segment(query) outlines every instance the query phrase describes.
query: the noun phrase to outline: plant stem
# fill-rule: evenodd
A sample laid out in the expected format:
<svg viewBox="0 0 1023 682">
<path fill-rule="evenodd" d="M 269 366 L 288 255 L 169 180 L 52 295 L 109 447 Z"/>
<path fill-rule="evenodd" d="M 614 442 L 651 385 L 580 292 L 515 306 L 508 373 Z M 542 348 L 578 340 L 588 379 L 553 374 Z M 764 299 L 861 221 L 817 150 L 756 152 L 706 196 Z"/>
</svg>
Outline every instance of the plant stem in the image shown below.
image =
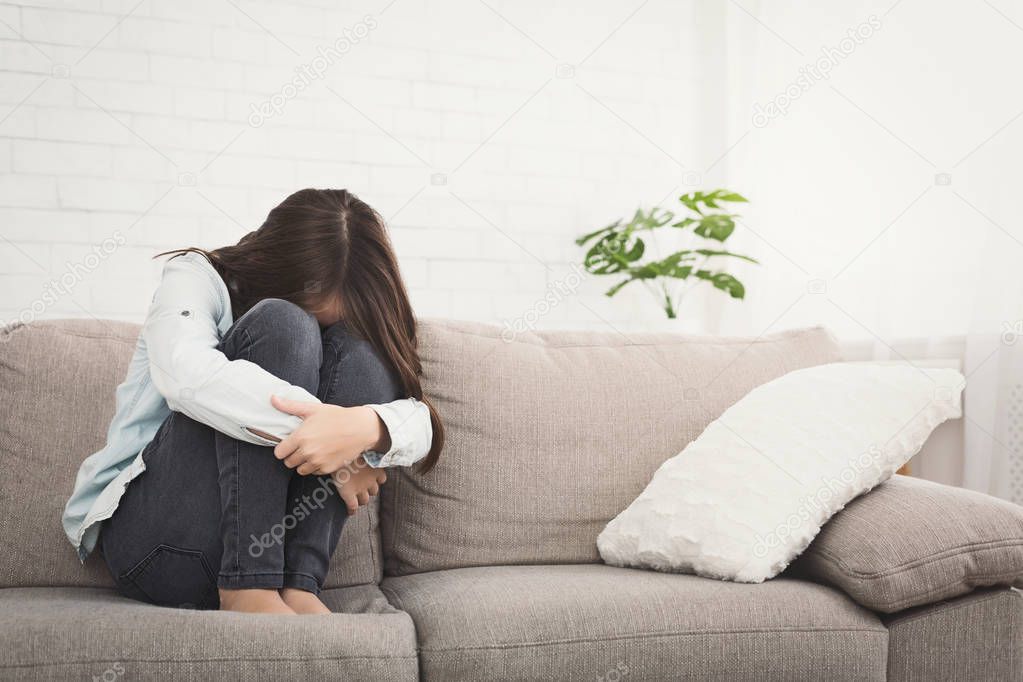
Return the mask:
<svg viewBox="0 0 1023 682">
<path fill-rule="evenodd" d="M 661 280 L 661 285 L 665 306 L 665 311 L 668 319 L 676 319 L 676 313 L 670 293 L 665 283 Z"/>
</svg>

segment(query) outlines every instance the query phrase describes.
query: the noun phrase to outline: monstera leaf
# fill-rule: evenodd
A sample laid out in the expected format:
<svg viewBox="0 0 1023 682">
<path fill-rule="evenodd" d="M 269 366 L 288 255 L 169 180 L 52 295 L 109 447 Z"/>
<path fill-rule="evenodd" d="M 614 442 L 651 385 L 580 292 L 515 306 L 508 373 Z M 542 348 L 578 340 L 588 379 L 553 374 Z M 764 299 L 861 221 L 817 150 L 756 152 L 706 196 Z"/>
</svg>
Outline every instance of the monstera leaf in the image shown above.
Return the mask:
<svg viewBox="0 0 1023 682">
<path fill-rule="evenodd" d="M 660 259 L 641 262 L 648 250 L 639 233 L 652 231 L 669 225 L 674 228 L 689 229 L 698 237 L 723 243 L 734 233 L 738 215 L 722 211 L 720 204 L 746 202 L 744 197 L 728 190 L 718 189 L 708 192 L 695 192 L 682 195 L 678 200 L 691 214 L 674 223 L 676 216 L 672 211 L 657 207 L 647 210 L 637 209 L 628 223 L 621 220 L 575 239 L 578 246 L 589 246 L 583 260 L 586 271 L 596 275 L 620 275 L 624 277 L 605 292 L 611 298 L 627 285 L 637 281 L 659 284 L 663 307 L 669 319 L 676 317 L 676 304 L 664 280 L 686 280 L 691 277 L 706 282 L 736 299 L 744 299 L 745 287 L 737 278 L 727 272 L 708 269 L 703 266 L 712 258 L 731 258 L 757 263 L 752 257 L 721 249 L 705 248 L 683 249 Z"/>
</svg>

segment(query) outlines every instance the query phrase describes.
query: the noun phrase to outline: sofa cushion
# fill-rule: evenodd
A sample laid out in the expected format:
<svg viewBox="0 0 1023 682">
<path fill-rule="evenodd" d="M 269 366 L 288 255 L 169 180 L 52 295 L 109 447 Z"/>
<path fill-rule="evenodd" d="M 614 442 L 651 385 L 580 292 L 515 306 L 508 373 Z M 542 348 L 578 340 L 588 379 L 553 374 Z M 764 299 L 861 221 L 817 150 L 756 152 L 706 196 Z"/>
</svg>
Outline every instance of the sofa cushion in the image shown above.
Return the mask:
<svg viewBox="0 0 1023 682">
<path fill-rule="evenodd" d="M 1023 584 L 1023 507 L 984 494 L 904 476 L 896 476 L 869 493 L 854 500 L 841 512 L 833 517 L 793 567 L 793 572 L 840 588 L 859 603 L 875 611 L 889 613 L 965 594 L 980 586 Z"/>
<path fill-rule="evenodd" d="M 885 680 L 888 632 L 876 616 L 826 586 L 781 578 L 759 585 L 727 583 L 686 575 L 666 574 L 589 564 L 577 565 L 464 568 L 385 579 L 381 587 L 392 603 L 412 616 L 418 634 L 422 675 L 425 680 L 473 679 L 556 680 L 632 679 L 639 680 Z"/>
<path fill-rule="evenodd" d="M 595 540 L 605 524 L 623 510 L 643 489 L 662 462 L 679 452 L 714 419 L 751 389 L 791 370 L 840 359 L 835 343 L 826 330 L 815 328 L 749 338 L 712 338 L 675 335 L 574 332 L 527 333 L 508 341 L 497 327 L 469 323 L 430 321 L 421 324 L 420 352 L 424 367 L 424 386 L 446 425 L 447 445 L 437 467 L 427 475 L 397 470 L 381 496 L 386 573 L 393 575 L 474 565 L 599 562 Z"/>
<path fill-rule="evenodd" d="M 0 565 L 0 587 L 60 585 L 67 586 L 105 586 L 113 584 L 98 553 L 93 553 L 83 568 L 62 530 L 61 515 L 81 461 L 103 446 L 107 427 L 114 411 L 114 389 L 122 381 L 138 335 L 139 326 L 120 322 L 91 320 L 65 320 L 21 325 L 0 331 L 0 386 L 3 392 L 3 414 L 0 420 L 0 468 L 5 478 L 0 493 L 0 512 L 5 520 L 0 526 Z M 326 585 L 330 587 L 378 582 L 382 571 L 376 504 L 363 509 L 346 523 Z"/>
<path fill-rule="evenodd" d="M 162 608 L 130 601 L 105 588 L 0 588 L 0 640 L 6 644 L 0 650 L 0 680 L 106 679 L 203 680 L 301 679 L 418 680 L 415 632 L 409 616 L 390 607 L 373 584 L 328 592 L 331 600 L 354 608 L 327 616 L 254 616 L 245 614 Z"/>
<path fill-rule="evenodd" d="M 919 451 L 936 426 L 948 419 L 961 417 L 960 395 L 965 377 L 951 368 L 923 369 L 907 364 L 833 363 L 795 371 L 752 390 L 716 420 L 685 450 L 663 463 L 641 495 L 605 527 L 596 542 L 602 557 L 608 564 L 688 573 L 740 582 L 759 582 L 776 576 L 809 545 L 824 523 L 850 501 L 887 479 Z"/>
<path fill-rule="evenodd" d="M 1017 590 L 1005 588 L 979 590 L 958 599 L 909 610 L 888 620 L 889 636 L 888 680 L 895 682 L 911 682 L 921 680 L 1023 680 L 1023 595 Z"/>
</svg>

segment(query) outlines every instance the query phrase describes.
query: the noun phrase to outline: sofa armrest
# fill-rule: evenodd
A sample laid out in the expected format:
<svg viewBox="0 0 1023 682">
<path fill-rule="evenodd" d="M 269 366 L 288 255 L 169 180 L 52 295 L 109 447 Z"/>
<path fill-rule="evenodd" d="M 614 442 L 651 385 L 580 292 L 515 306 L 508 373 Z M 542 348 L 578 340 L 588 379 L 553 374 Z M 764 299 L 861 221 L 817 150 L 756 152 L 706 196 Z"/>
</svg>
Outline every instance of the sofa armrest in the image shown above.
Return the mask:
<svg viewBox="0 0 1023 682">
<path fill-rule="evenodd" d="M 877 612 L 890 613 L 963 595 L 978 587 L 996 585 L 1023 586 L 1023 507 L 984 494 L 899 475 L 853 501 L 831 519 L 791 569 L 794 574 L 839 588 L 860 604 Z"/>
</svg>

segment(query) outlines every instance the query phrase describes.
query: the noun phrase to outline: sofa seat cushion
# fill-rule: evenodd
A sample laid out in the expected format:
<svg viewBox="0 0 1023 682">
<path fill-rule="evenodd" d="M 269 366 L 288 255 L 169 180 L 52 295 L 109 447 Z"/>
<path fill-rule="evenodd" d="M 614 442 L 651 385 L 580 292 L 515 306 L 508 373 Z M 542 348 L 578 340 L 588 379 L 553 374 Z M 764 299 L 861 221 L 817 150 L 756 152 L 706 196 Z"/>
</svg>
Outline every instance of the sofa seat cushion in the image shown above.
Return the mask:
<svg viewBox="0 0 1023 682">
<path fill-rule="evenodd" d="M 969 593 L 977 587 L 996 585 L 1023 585 L 1023 506 L 972 491 L 905 476 L 895 476 L 869 493 L 856 499 L 827 524 L 808 549 L 793 566 L 792 573 L 838 587 L 859 603 L 877 612 L 892 613 Z"/>
<path fill-rule="evenodd" d="M 0 384 L 4 409 L 0 421 L 0 465 L 4 478 L 0 493 L 0 511 L 6 521 L 0 525 L 0 565 L 0 587 L 69 586 L 112 586 L 112 579 L 97 552 L 82 566 L 62 530 L 61 515 L 82 460 L 104 445 L 106 431 L 114 410 L 115 389 L 124 378 L 140 330 L 138 325 L 121 322 L 96 320 L 56 320 L 0 329 Z M 376 499 L 346 522 L 325 586 L 340 587 L 378 582 L 382 572 Z"/>
<path fill-rule="evenodd" d="M 337 613 L 327 616 L 268 616 L 163 608 L 130 601 L 105 588 L 0 588 L 0 680 L 108 679 L 129 680 L 244 680 L 261 679 L 418 680 L 414 626 L 408 616 L 390 607 L 374 585 L 327 591 L 325 601 L 348 605 L 345 610 L 359 613 Z"/>
<path fill-rule="evenodd" d="M 381 587 L 392 603 L 412 616 L 419 637 L 421 671 L 425 680 L 607 680 L 612 679 L 779 680 L 808 679 L 849 680 L 884 680 L 887 654 L 887 631 L 876 616 L 827 587 L 783 578 L 756 585 L 720 582 L 688 575 L 656 573 L 596 564 L 571 565 L 482 567 L 447 570 L 385 579 Z"/>
<path fill-rule="evenodd" d="M 709 423 L 755 387 L 796 369 L 835 361 L 840 358 L 834 339 L 822 328 L 803 329 L 751 338 L 728 338 L 645 333 L 551 331 L 508 336 L 498 327 L 476 323 L 430 320 L 420 326 L 420 350 L 424 371 L 424 387 L 446 426 L 446 448 L 436 468 L 424 476 L 413 470 L 395 469 L 381 495 L 381 532 L 384 543 L 385 574 L 396 575 L 478 565 L 496 565 L 600 562 L 595 540 L 605 525 L 638 496 L 659 466 L 697 437 Z"/>
<path fill-rule="evenodd" d="M 888 664 L 888 679 L 892 682 L 911 682 L 921 680 L 1023 680 L 1023 594 L 1012 588 L 979 589 L 960 598 L 905 611 L 885 620 L 889 628 L 890 650 Z"/>
</svg>

